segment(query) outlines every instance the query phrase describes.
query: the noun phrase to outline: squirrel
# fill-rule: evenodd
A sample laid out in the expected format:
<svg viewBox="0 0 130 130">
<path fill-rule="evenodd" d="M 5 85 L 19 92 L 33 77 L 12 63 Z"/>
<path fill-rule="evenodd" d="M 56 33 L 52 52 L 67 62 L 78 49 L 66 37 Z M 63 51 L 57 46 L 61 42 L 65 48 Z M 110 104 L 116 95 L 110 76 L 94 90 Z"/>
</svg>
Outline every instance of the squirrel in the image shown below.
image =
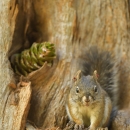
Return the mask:
<svg viewBox="0 0 130 130">
<path fill-rule="evenodd" d="M 111 116 L 113 111 L 117 110 L 118 106 L 118 70 L 114 57 L 107 51 L 102 51 L 100 50 L 96 47 L 90 47 L 87 51 L 86 55 L 81 57 L 83 58 L 79 60 L 82 61 L 80 66 L 82 66 L 81 69 L 83 70 L 78 70 L 75 76 L 74 75 L 72 86 L 69 93 L 67 98 L 66 109 L 70 120 L 75 122 L 78 126 L 77 128 L 82 128 L 86 127 L 90 130 L 106 130 L 110 121 Z"/>
</svg>

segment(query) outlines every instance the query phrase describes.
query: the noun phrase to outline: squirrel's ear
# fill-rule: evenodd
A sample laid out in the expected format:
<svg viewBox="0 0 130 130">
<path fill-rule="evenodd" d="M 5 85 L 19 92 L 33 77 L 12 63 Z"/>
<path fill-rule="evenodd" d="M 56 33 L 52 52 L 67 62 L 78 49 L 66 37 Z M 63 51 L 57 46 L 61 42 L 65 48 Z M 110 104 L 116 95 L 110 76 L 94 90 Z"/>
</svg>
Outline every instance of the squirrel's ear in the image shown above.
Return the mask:
<svg viewBox="0 0 130 130">
<path fill-rule="evenodd" d="M 76 74 L 73 79 L 74 82 L 78 81 L 81 77 L 81 70 L 78 70 Z"/>
<path fill-rule="evenodd" d="M 93 78 L 97 81 L 98 80 L 98 76 L 97 71 L 96 69 L 93 74 Z"/>
</svg>

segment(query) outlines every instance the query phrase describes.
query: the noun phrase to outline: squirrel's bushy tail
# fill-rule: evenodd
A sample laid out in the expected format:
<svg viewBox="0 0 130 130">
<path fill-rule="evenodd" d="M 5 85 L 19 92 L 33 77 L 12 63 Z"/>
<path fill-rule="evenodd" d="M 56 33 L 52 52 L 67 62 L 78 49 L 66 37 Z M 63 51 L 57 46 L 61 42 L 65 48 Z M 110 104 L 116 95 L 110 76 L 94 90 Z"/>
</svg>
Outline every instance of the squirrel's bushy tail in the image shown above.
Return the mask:
<svg viewBox="0 0 130 130">
<path fill-rule="evenodd" d="M 111 99 L 113 103 L 113 106 L 117 106 L 118 100 L 118 70 L 117 66 L 116 61 L 113 56 L 112 56 L 110 52 L 99 49 L 95 46 L 94 47 L 90 47 L 83 56 L 80 57 L 81 61 L 81 65 L 82 71 L 84 75 L 93 75 L 94 70 L 97 70 L 97 72 L 99 76 L 98 81 L 103 89 L 107 92 Z"/>
</svg>

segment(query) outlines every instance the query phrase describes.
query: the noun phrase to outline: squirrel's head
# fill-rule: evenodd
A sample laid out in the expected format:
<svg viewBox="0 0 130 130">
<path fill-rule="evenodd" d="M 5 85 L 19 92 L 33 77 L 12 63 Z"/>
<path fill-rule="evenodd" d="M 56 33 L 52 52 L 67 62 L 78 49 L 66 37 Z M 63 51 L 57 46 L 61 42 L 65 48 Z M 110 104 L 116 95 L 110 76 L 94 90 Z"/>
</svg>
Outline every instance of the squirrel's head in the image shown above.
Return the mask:
<svg viewBox="0 0 130 130">
<path fill-rule="evenodd" d="M 71 91 L 70 90 L 72 100 L 74 100 L 74 101 L 83 105 L 84 105 L 88 106 L 93 103 L 97 100 L 100 94 L 100 90 L 101 91 L 99 83 L 97 81 L 98 77 L 97 75 L 97 71 L 94 71 L 93 76 L 87 75 L 89 76 L 84 76 L 81 71 L 82 70 L 79 70 L 74 77 L 73 82 L 74 82 Z"/>
</svg>

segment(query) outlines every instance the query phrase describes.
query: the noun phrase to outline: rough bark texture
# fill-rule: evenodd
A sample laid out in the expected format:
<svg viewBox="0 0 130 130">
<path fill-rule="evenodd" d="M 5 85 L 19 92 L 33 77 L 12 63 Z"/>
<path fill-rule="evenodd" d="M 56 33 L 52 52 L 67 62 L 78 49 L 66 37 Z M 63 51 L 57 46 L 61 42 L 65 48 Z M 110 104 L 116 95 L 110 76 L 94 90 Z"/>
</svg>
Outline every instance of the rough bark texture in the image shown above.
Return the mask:
<svg viewBox="0 0 130 130">
<path fill-rule="evenodd" d="M 5 129 L 9 126 L 9 122 L 12 125 L 10 121 L 11 121 L 9 117 L 10 117 L 10 115 L 5 113 L 8 113 L 10 109 L 7 107 L 8 101 L 9 96 L 11 91 L 8 85 L 13 79 L 12 72 L 10 68 L 10 66 L 7 55 L 10 47 L 11 45 L 11 41 L 12 39 L 11 34 L 11 30 L 12 28 L 10 26 L 9 21 L 8 17 L 9 18 L 8 10 L 10 9 L 9 4 L 10 0 L 5 0 L 0 2 L 0 105 L 0 129 Z M 14 23 L 11 24 L 14 25 Z M 14 110 L 10 111 L 13 112 L 13 111 Z"/>
<path fill-rule="evenodd" d="M 0 2 L 0 86 L 1 84 L 0 91 L 0 129 L 3 130 L 23 130 L 25 127 L 26 120 L 29 108 L 29 103 L 31 95 L 31 90 L 30 85 L 29 83 L 27 87 L 20 88 L 20 90 L 18 91 L 14 90 L 16 85 L 15 84 L 15 80 L 13 76 L 13 74 L 8 58 L 8 53 L 12 43 L 13 35 L 14 31 L 18 9 L 16 4 L 15 1 L 5 0 Z M 12 88 L 9 87 L 11 86 Z"/>
<path fill-rule="evenodd" d="M 17 88 L 10 93 L 8 97 L 8 100 L 6 104 L 7 110 L 5 110 L 4 115 L 5 113 L 5 118 L 7 118 L 4 123 L 4 124 L 8 123 L 6 124 L 12 124 L 10 125 L 4 126 L 3 129 L 12 130 L 16 129 L 17 130 L 24 130 L 25 128 L 26 119 L 28 114 L 28 111 L 30 107 L 30 103 L 28 102 L 30 102 L 31 92 L 31 88 L 30 83 L 27 83 L 27 85 L 23 87 Z M 10 116 L 10 118 L 7 117 Z"/>
<path fill-rule="evenodd" d="M 17 1 L 13 0 L 5 0 L 0 3 L 0 42 L 0 78 L 0 85 L 1 83 L 0 92 L 0 103 L 4 105 L 0 105 L 0 129 L 7 130 L 6 128 L 10 122 L 6 122 L 12 119 L 9 114 L 5 114 L 6 111 L 11 110 L 7 107 L 9 96 L 11 92 L 8 85 L 13 79 L 13 75 L 8 62 L 7 55 L 10 57 L 11 55 L 24 49 L 25 48 L 29 48 L 33 42 L 49 41 L 54 43 L 56 48 L 56 53 L 57 57 L 54 64 L 51 68 L 45 64 L 40 70 L 29 75 L 32 85 L 32 94 L 31 105 L 28 118 L 33 122 L 39 127 L 44 130 L 46 128 L 54 128 L 58 127 L 62 128 L 66 125 L 67 119 L 65 108 L 65 100 L 70 87 L 71 87 L 71 80 L 78 66 L 77 65 L 79 55 L 84 51 L 86 47 L 94 45 L 98 46 L 104 50 L 109 50 L 117 59 L 119 70 L 120 77 L 119 80 L 120 95 L 119 106 L 122 109 L 129 108 L 130 88 L 129 86 L 130 82 L 130 69 L 129 65 L 130 61 L 130 50 L 129 52 L 130 44 L 130 5 L 128 0 L 120 0 L 116 1 L 108 0 L 62 0 L 27 0 L 29 1 L 21 0 Z M 116 130 L 118 126 L 113 124 L 113 130 Z M 11 48 L 9 52 L 10 45 Z M 124 118 L 123 116 L 120 118 Z"/>
</svg>

